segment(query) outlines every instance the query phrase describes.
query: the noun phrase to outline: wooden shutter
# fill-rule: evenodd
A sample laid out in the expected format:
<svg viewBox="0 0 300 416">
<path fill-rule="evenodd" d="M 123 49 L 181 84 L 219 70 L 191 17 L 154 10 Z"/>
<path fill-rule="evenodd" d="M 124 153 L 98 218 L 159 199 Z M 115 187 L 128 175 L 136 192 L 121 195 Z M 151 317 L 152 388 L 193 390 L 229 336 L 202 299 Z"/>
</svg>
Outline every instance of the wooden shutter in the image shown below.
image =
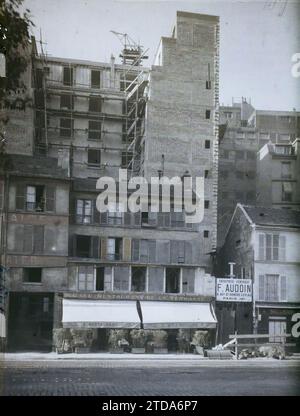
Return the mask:
<svg viewBox="0 0 300 416">
<path fill-rule="evenodd" d="M 36 254 L 42 254 L 44 250 L 44 226 L 40 225 L 35 225 L 33 228 L 33 234 L 34 238 L 33 245 L 33 253 Z"/>
<path fill-rule="evenodd" d="M 104 225 L 108 224 L 108 212 L 102 212 L 98 213 L 100 214 L 100 224 Z"/>
<path fill-rule="evenodd" d="M 284 261 L 285 261 L 286 257 L 286 237 L 284 235 L 280 235 L 279 238 L 279 260 Z"/>
<path fill-rule="evenodd" d="M 259 234 L 259 257 L 258 255 L 259 260 L 264 260 L 265 258 L 265 235 L 263 234 Z"/>
<path fill-rule="evenodd" d="M 25 206 L 25 192 L 26 188 L 25 184 L 19 183 L 17 184 L 16 185 L 16 210 L 24 210 Z"/>
<path fill-rule="evenodd" d="M 263 275 L 259 275 L 259 300 L 264 300 L 265 298 L 265 276 Z"/>
<path fill-rule="evenodd" d="M 15 234 L 14 249 L 16 252 L 21 253 L 24 251 L 24 240 L 23 242 L 24 236 L 24 226 L 22 225 L 15 225 Z"/>
<path fill-rule="evenodd" d="M 100 258 L 99 240 L 99 237 L 97 236 L 91 236 L 90 253 L 91 258 Z"/>
<path fill-rule="evenodd" d="M 280 301 L 287 301 L 287 283 L 286 276 L 281 276 L 280 279 Z"/>
<path fill-rule="evenodd" d="M 100 213 L 97 208 L 96 204 L 96 200 L 93 200 L 93 215 L 92 222 L 98 224 L 100 224 Z"/>
<path fill-rule="evenodd" d="M 26 253 L 31 254 L 33 250 L 33 226 L 29 225 L 25 225 L 24 227 L 23 244 L 23 249 L 24 253 Z"/>
<path fill-rule="evenodd" d="M 47 185 L 46 188 L 46 211 L 54 212 L 55 210 L 55 187 L 53 186 Z"/>
<path fill-rule="evenodd" d="M 193 244 L 191 242 L 187 241 L 185 241 L 185 263 L 189 264 L 193 264 Z"/>
<path fill-rule="evenodd" d="M 138 262 L 139 260 L 139 240 L 135 239 L 133 239 L 132 242 L 132 249 L 131 247 L 132 253 L 132 261 Z"/>
<path fill-rule="evenodd" d="M 168 240 L 158 240 L 156 241 L 157 247 L 156 245 L 157 257 L 157 262 L 160 263 L 165 264 L 169 264 L 170 262 L 170 241 Z"/>
<path fill-rule="evenodd" d="M 123 260 L 126 261 L 130 261 L 131 259 L 131 239 L 129 238 L 123 238 Z"/>
<path fill-rule="evenodd" d="M 151 263 L 155 263 L 156 261 L 156 240 L 148 240 L 148 261 Z"/>
<path fill-rule="evenodd" d="M 107 251 L 107 239 L 105 238 L 101 238 L 101 259 L 106 259 Z"/>
<path fill-rule="evenodd" d="M 170 259 L 171 263 L 177 263 L 178 261 L 179 246 L 179 242 L 175 240 L 176 241 L 170 241 Z"/>
<path fill-rule="evenodd" d="M 132 216 L 130 212 L 125 212 L 124 215 L 124 224 L 127 225 L 131 225 L 131 218 Z"/>
</svg>

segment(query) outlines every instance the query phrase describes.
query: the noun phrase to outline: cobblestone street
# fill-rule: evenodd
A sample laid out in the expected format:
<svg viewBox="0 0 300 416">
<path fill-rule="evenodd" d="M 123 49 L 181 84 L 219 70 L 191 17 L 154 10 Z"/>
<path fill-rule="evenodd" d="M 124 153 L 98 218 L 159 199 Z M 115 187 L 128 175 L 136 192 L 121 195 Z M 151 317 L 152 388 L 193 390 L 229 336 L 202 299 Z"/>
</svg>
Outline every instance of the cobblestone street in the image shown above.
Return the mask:
<svg viewBox="0 0 300 416">
<path fill-rule="evenodd" d="M 123 396 L 133 395 L 137 396 L 200 395 L 299 395 L 300 389 L 300 368 L 298 362 L 281 362 L 277 361 L 267 362 L 224 362 L 220 361 L 210 362 L 200 362 L 196 360 L 125 360 L 88 360 L 82 361 L 70 360 L 26 362 L 15 361 L 5 363 L 3 370 L 3 384 L 2 395 L 22 395 L 37 396 L 41 395 L 82 396 Z"/>
</svg>

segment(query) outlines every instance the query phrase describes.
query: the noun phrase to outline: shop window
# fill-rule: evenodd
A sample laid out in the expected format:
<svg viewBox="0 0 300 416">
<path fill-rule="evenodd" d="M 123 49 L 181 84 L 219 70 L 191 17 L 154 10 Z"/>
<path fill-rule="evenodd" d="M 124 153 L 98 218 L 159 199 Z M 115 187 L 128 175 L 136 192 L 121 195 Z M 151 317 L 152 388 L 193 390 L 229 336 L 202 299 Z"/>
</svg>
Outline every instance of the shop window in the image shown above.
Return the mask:
<svg viewBox="0 0 300 416">
<path fill-rule="evenodd" d="M 34 267 L 36 268 L 24 268 L 23 271 L 23 282 L 28 283 L 41 283 L 42 281 L 42 268 Z"/>
<path fill-rule="evenodd" d="M 166 293 L 180 293 L 180 268 L 168 268 L 167 266 L 166 271 Z"/>
<path fill-rule="evenodd" d="M 146 267 L 132 267 L 131 280 L 131 291 L 136 292 L 145 292 L 146 290 Z"/>
</svg>

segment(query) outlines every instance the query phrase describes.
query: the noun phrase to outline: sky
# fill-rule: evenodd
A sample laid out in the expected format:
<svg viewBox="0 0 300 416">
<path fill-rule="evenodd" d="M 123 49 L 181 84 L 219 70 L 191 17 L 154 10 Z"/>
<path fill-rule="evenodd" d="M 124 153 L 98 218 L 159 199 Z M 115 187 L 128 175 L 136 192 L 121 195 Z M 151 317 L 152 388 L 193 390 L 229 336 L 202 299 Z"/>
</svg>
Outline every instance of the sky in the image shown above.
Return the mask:
<svg viewBox="0 0 300 416">
<path fill-rule="evenodd" d="M 294 108 L 300 111 L 300 77 L 296 78 L 292 76 L 292 56 L 296 53 L 300 53 L 300 0 L 279 0 L 275 1 L 255 0 L 199 0 L 195 1 L 183 0 L 178 1 L 164 0 L 25 0 L 23 5 L 31 11 L 31 18 L 35 25 L 32 31 L 38 41 L 42 38 L 44 49 L 49 56 L 89 60 L 103 62 L 109 62 L 111 54 L 118 57 L 122 47 L 121 43 L 111 30 L 127 34 L 147 49 L 149 57 L 146 66 L 151 66 L 161 36 L 170 36 L 175 20 L 177 10 L 216 15 L 220 16 L 220 105 L 231 105 L 232 98 L 249 97 L 253 106 L 258 109 L 275 110 L 290 110 Z"/>
</svg>

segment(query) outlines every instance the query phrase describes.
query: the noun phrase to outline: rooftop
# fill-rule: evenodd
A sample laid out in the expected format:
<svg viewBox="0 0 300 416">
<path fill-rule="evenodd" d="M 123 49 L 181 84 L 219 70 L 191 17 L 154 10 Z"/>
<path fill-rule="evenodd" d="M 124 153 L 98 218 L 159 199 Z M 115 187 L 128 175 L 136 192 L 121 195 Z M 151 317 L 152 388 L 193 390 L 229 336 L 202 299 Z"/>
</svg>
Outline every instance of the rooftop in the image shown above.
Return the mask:
<svg viewBox="0 0 300 416">
<path fill-rule="evenodd" d="M 254 224 L 261 225 L 283 226 L 290 227 L 295 227 L 300 228 L 300 211 L 290 210 L 291 209 L 268 208 L 256 206 L 240 205 L 246 212 L 249 217 Z"/>
</svg>

